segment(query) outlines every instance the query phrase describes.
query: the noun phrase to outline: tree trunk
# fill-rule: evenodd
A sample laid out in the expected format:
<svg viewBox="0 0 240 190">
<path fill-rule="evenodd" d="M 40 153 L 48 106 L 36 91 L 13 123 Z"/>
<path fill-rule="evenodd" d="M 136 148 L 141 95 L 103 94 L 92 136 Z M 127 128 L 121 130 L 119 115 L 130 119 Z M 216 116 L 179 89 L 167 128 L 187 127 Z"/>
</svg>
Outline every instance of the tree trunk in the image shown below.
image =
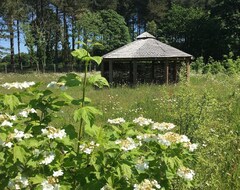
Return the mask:
<svg viewBox="0 0 240 190">
<path fill-rule="evenodd" d="M 75 49 L 75 20 L 73 15 L 72 17 L 72 51 L 76 50 Z"/>
<path fill-rule="evenodd" d="M 20 66 L 22 72 L 23 68 L 21 57 L 20 42 L 20 31 L 19 20 L 17 20 L 17 37 L 18 51 L 18 63 Z"/>
<path fill-rule="evenodd" d="M 14 72 L 16 72 L 16 67 L 14 59 L 14 31 L 13 26 L 14 24 L 12 16 L 9 20 L 8 24 L 10 37 L 10 47 L 11 57 L 10 55 L 11 61 L 11 65 L 13 69 Z"/>
<path fill-rule="evenodd" d="M 68 37 L 69 39 L 68 33 L 68 29 L 66 17 L 66 12 L 65 7 L 64 5 L 63 11 L 63 15 L 64 31 L 64 41 L 63 54 L 63 58 L 65 63 L 65 67 L 67 68 L 68 58 Z"/>
<path fill-rule="evenodd" d="M 54 62 L 57 66 L 58 68 L 58 62 L 57 64 L 58 58 L 58 47 L 59 37 L 60 33 L 58 28 L 55 38 L 55 51 Z M 56 19 L 58 22 L 59 14 L 59 10 L 57 6 L 56 7 Z"/>
</svg>

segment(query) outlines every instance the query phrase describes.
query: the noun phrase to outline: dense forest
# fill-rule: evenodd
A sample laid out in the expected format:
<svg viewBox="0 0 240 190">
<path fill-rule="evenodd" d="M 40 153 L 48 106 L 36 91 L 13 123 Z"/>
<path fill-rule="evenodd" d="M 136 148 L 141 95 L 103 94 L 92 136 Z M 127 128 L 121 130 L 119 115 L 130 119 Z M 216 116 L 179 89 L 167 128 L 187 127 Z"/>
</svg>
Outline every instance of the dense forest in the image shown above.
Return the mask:
<svg viewBox="0 0 240 190">
<path fill-rule="evenodd" d="M 240 55 L 240 0 L 0 0 L 0 39 L 5 40 L 9 42 L 9 49 L 0 44 L 0 62 L 9 64 L 12 71 L 19 70 L 29 67 L 34 67 L 39 71 L 43 71 L 47 68 L 54 66 L 58 68 L 72 68 L 77 65 L 71 55 L 71 51 L 82 46 L 82 42 L 89 44 L 97 42 L 102 44 L 88 51 L 94 54 L 101 55 L 134 40 L 136 36 L 145 31 L 154 35 L 161 41 L 169 44 L 191 54 L 196 58 L 202 56 L 206 61 L 211 57 L 219 61 L 230 52 L 236 57 Z M 22 36 L 29 53 L 21 53 L 20 42 L 21 35 Z"/>
</svg>

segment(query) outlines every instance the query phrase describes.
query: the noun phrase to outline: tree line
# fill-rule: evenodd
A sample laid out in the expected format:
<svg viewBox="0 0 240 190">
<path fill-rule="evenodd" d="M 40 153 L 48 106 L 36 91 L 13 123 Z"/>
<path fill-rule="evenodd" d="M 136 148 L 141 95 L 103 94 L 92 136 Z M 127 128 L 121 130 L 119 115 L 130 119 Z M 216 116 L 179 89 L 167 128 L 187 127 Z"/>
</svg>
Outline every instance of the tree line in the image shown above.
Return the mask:
<svg viewBox="0 0 240 190">
<path fill-rule="evenodd" d="M 17 69 L 23 70 L 27 67 L 36 68 L 37 71 L 43 71 L 54 64 L 58 68 L 72 68 L 79 65 L 71 56 L 71 51 L 82 46 L 82 42 L 86 44 L 91 44 L 97 42 L 101 44 L 92 49 L 91 53 L 98 55 L 102 55 L 127 43 L 135 39 L 135 37 L 144 31 L 148 31 L 154 35 L 161 41 L 169 44 L 197 57 L 203 56 L 206 62 L 210 56 L 217 60 L 221 60 L 227 53 L 232 52 L 235 57 L 239 56 L 240 26 L 240 0 L 135 0 L 25 0 L 0 0 L 0 38 L 8 40 L 10 48 L 8 49 L 0 44 L 0 62 L 9 62 L 13 71 Z M 21 53 L 20 39 L 23 35 L 28 51 L 26 54 Z M 17 43 L 14 47 L 15 37 L 17 39 Z M 9 55 L 5 56 L 6 51 Z"/>
</svg>

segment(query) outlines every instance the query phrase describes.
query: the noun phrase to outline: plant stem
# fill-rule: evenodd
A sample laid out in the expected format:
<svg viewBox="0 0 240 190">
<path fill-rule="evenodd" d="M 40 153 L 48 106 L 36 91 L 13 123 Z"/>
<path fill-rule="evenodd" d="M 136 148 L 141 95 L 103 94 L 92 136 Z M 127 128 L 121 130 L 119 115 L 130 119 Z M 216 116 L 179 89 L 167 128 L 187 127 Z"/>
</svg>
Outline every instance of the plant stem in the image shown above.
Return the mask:
<svg viewBox="0 0 240 190">
<path fill-rule="evenodd" d="M 83 119 L 81 118 L 78 132 L 78 136 L 77 149 L 77 157 L 78 157 L 80 150 L 79 145 L 80 147 L 80 141 L 82 138 L 84 134 L 84 132 Z M 84 101 L 85 103 L 85 95 L 86 89 L 86 85 L 87 79 L 86 81 L 87 75 L 87 70 L 88 62 L 85 63 L 85 67 L 84 76 L 83 83 L 82 92 L 83 90 L 82 97 L 82 102 L 81 107 L 84 107 L 85 106 Z M 74 187 L 73 189 L 77 188 L 76 187 L 76 176 L 75 174 L 73 186 Z M 76 167 L 75 165 L 75 169 L 76 171 Z"/>
<path fill-rule="evenodd" d="M 83 107 L 86 105 L 84 104 L 85 100 L 86 86 L 87 78 L 86 80 L 87 76 L 87 70 L 88 62 L 86 62 L 85 65 L 85 69 L 83 82 L 82 95 L 82 102 L 81 107 Z M 80 125 L 78 133 L 78 137 L 77 150 L 77 156 L 79 153 L 79 149 L 80 141 L 84 134 L 84 131 L 83 120 L 81 117 L 80 124 Z"/>
</svg>

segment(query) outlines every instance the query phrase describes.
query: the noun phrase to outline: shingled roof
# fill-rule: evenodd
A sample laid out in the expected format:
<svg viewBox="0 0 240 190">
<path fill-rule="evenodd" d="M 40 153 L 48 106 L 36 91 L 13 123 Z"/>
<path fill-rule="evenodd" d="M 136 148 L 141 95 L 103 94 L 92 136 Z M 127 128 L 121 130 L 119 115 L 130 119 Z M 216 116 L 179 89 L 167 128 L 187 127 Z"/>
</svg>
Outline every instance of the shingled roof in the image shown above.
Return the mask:
<svg viewBox="0 0 240 190">
<path fill-rule="evenodd" d="M 169 45 L 163 43 L 159 41 L 152 35 L 147 32 L 145 32 L 138 36 L 136 40 L 115 50 L 104 55 L 103 58 L 106 60 L 128 59 L 140 59 L 138 60 L 145 59 L 163 59 L 170 58 L 179 59 L 192 58 L 192 55 L 188 54 Z"/>
</svg>

